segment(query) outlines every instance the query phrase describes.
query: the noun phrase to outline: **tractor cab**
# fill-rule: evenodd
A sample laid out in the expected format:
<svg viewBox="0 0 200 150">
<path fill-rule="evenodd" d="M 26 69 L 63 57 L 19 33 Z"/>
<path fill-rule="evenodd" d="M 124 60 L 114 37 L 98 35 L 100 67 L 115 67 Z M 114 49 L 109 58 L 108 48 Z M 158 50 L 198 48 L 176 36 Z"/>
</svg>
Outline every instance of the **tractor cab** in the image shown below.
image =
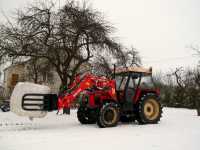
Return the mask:
<svg viewBox="0 0 200 150">
<path fill-rule="evenodd" d="M 120 102 L 123 106 L 124 109 L 128 111 L 132 111 L 133 109 L 133 105 L 137 104 L 137 103 L 141 96 L 145 94 L 146 93 L 151 93 L 159 94 L 159 92 L 156 88 L 152 79 L 152 68 L 147 69 L 139 67 L 128 67 L 126 68 L 117 68 L 115 71 L 116 89 L 117 97 Z"/>
</svg>

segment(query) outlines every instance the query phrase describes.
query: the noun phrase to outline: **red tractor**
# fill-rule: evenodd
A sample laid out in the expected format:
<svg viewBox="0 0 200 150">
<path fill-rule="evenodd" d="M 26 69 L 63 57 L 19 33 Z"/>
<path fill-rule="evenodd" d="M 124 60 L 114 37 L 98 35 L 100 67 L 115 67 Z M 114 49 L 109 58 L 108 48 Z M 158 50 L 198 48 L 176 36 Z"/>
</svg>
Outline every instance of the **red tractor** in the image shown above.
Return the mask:
<svg viewBox="0 0 200 150">
<path fill-rule="evenodd" d="M 153 83 L 152 78 L 152 69 L 146 69 L 139 67 L 129 67 L 127 68 L 122 68 L 114 69 L 114 73 L 112 79 L 97 76 L 90 74 L 86 74 L 81 77 L 77 76 L 74 81 L 64 93 L 57 97 L 56 95 L 50 94 L 44 95 L 43 106 L 40 102 L 40 106 L 39 110 L 49 111 L 57 109 L 59 110 L 63 108 L 70 108 L 72 103 L 79 99 L 79 107 L 77 113 L 78 120 L 83 124 L 91 124 L 96 123 L 100 127 L 112 127 L 117 125 L 119 121 L 124 122 L 137 120 L 141 124 L 158 123 L 161 117 L 162 109 L 159 99 L 159 89 L 156 89 Z M 22 102 L 22 106 L 23 110 L 32 111 L 36 109 L 30 109 L 29 106 L 33 106 L 37 103 L 30 104 L 31 99 L 26 98 L 26 96 L 33 96 L 38 94 L 27 94 L 23 96 Z"/>
</svg>

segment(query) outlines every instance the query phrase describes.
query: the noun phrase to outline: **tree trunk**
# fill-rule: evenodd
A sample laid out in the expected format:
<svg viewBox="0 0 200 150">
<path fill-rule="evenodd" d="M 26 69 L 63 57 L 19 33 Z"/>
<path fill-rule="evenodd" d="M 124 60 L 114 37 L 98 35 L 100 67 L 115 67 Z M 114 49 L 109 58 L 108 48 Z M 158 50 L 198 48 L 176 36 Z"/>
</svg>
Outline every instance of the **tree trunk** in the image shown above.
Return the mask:
<svg viewBox="0 0 200 150">
<path fill-rule="evenodd" d="M 197 114 L 199 117 L 200 115 L 200 103 L 199 105 L 200 102 L 198 101 Z"/>
<path fill-rule="evenodd" d="M 60 75 L 61 83 L 59 91 L 59 93 L 61 93 L 66 89 L 68 85 L 68 81 L 67 77 L 64 77 Z"/>
<path fill-rule="evenodd" d="M 196 103 L 197 115 L 200 116 L 200 99 L 199 97 L 196 101 Z"/>
<path fill-rule="evenodd" d="M 34 79 L 34 83 L 37 84 L 38 82 L 38 77 L 37 72 L 35 72 Z"/>
<path fill-rule="evenodd" d="M 197 115 L 200 116 L 200 108 L 198 108 L 197 111 Z"/>
<path fill-rule="evenodd" d="M 68 80 L 67 79 L 63 79 L 61 85 L 62 87 L 67 86 L 68 86 Z"/>
</svg>

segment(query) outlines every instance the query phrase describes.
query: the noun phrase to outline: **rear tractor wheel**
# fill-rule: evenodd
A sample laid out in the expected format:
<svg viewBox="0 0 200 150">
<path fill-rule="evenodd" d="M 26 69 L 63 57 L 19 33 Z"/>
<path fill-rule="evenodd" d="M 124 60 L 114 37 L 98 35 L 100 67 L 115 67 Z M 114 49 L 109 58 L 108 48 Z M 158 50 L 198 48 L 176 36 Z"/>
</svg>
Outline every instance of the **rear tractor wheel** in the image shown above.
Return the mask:
<svg viewBox="0 0 200 150">
<path fill-rule="evenodd" d="M 148 95 L 143 96 L 139 102 L 138 107 L 138 114 L 137 119 L 140 124 L 146 124 L 150 123 L 154 124 L 159 122 L 161 117 L 162 112 L 162 108 L 157 96 L 152 94 L 151 96 L 150 94 Z"/>
<path fill-rule="evenodd" d="M 97 121 L 98 126 L 102 128 L 107 127 L 112 127 L 116 126 L 119 120 L 120 115 L 119 110 L 119 108 L 117 104 L 111 102 L 109 103 L 104 104 L 101 108 L 100 108 L 98 116 Z"/>
</svg>

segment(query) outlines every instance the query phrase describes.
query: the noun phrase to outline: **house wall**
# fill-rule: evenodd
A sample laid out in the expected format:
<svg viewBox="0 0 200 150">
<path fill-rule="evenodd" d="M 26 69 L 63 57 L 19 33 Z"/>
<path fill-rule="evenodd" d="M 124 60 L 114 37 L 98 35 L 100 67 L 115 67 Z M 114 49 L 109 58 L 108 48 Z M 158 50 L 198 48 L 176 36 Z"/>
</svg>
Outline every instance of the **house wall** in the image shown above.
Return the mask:
<svg viewBox="0 0 200 150">
<path fill-rule="evenodd" d="M 10 97 L 12 90 L 13 92 L 14 87 L 16 84 L 15 82 L 14 84 L 13 77 L 14 75 L 18 75 L 18 78 L 16 82 L 22 81 L 26 80 L 24 78 L 24 64 L 17 64 L 19 65 L 14 65 L 5 69 L 4 72 L 4 79 L 5 95 L 6 97 Z"/>
<path fill-rule="evenodd" d="M 17 82 L 23 82 L 25 81 L 30 82 L 34 82 L 29 78 L 28 80 L 27 73 L 27 63 L 22 63 L 24 64 L 19 64 L 13 65 L 9 67 L 4 70 L 4 80 L 5 94 L 8 99 L 10 97 L 13 90 Z M 52 81 L 48 81 L 42 82 L 40 84 L 49 86 L 53 94 L 54 93 L 58 93 L 60 88 L 61 82 L 60 78 L 56 71 L 52 70 L 53 77 Z M 91 67 L 87 64 L 83 64 L 79 71 L 87 70 Z M 18 78 L 16 82 L 13 82 L 13 75 L 18 75 Z M 41 78 L 43 77 L 38 77 Z"/>
<path fill-rule="evenodd" d="M 4 89 L 0 84 L 0 100 L 2 96 L 3 98 L 4 96 Z"/>
<path fill-rule="evenodd" d="M 26 75 L 27 71 L 26 69 L 26 65 L 24 64 L 17 64 L 9 67 L 4 70 L 4 83 L 5 91 L 5 95 L 8 99 L 10 97 L 13 90 L 17 82 L 23 82 L 25 81 L 30 82 L 34 82 L 30 80 L 29 80 Z M 61 81 L 57 73 L 58 72 L 52 71 L 53 75 L 53 79 L 52 81 L 48 81 L 41 83 L 41 84 L 49 86 L 53 94 L 54 93 L 58 93 L 61 83 Z M 14 76 L 17 75 L 18 77 L 16 83 L 14 82 L 13 81 L 13 74 Z"/>
</svg>

